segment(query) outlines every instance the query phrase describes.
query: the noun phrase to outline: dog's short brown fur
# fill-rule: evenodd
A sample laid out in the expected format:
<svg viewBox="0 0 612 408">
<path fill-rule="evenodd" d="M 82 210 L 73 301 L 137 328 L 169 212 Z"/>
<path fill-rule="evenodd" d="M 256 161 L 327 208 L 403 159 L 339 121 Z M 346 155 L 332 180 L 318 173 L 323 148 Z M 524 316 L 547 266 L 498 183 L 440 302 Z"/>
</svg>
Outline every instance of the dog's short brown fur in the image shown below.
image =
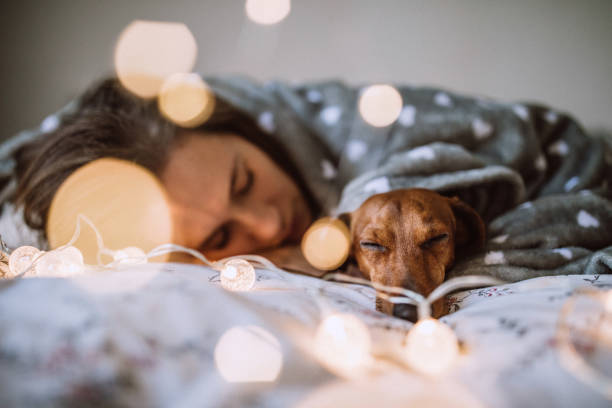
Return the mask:
<svg viewBox="0 0 612 408">
<path fill-rule="evenodd" d="M 372 196 L 353 212 L 342 217 L 349 224 L 352 237 L 351 255 L 357 263 L 360 271 L 370 280 L 384 285 L 404 287 L 426 295 L 443 282 L 447 271 L 453 264 L 458 253 L 464 253 L 484 246 L 485 228 L 482 219 L 473 209 L 456 197 L 451 198 L 445 197 L 433 191 L 424 189 L 402 189 Z M 387 302 L 377 301 L 377 309 L 389 314 L 393 314 L 393 306 Z M 433 314 L 437 316 L 445 313 L 443 302 L 435 302 Z"/>
</svg>

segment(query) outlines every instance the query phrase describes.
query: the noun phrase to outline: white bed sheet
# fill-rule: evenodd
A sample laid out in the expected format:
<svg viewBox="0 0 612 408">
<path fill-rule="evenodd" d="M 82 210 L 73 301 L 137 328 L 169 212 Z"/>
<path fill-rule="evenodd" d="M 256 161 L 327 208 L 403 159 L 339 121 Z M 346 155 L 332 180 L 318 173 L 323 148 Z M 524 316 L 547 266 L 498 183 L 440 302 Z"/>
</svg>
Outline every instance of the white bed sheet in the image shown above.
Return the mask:
<svg viewBox="0 0 612 408">
<path fill-rule="evenodd" d="M 612 288 L 612 275 L 581 275 L 537 278 L 513 284 L 456 293 L 449 299 L 453 313 L 441 319 L 454 329 L 464 350 L 455 366 L 439 379 L 428 379 L 412 372 L 401 360 L 402 340 L 412 324 L 373 311 L 374 293 L 370 288 L 326 282 L 315 278 L 258 269 L 256 286 L 251 292 L 231 293 L 220 287 L 217 272 L 207 267 L 182 264 L 148 264 L 68 279 L 34 278 L 0 282 L 0 406 L 96 406 L 221 407 L 356 406 L 410 406 L 430 397 L 460 405 L 502 407 L 608 407 L 612 403 L 561 367 L 554 339 L 556 325 L 561 306 L 578 287 Z M 237 384 L 224 381 L 214 363 L 214 347 L 227 329 L 239 325 L 257 325 L 273 333 L 280 343 L 283 359 L 282 373 L 274 383 Z M 374 364 L 369 376 L 348 380 L 332 374 L 312 357 L 312 336 L 323 315 L 336 311 L 353 313 L 368 325 L 373 341 Z"/>
</svg>

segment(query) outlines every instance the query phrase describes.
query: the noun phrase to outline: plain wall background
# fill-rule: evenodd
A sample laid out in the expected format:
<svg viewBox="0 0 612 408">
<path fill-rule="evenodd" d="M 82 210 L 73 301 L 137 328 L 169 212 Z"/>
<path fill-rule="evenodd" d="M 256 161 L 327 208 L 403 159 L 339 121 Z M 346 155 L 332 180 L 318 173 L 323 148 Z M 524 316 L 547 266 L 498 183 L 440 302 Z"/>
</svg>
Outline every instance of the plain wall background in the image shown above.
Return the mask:
<svg viewBox="0 0 612 408">
<path fill-rule="evenodd" d="M 271 27 L 256 25 L 246 18 L 243 0 L 173 1 L 81 0 L 23 1 L 4 6 L 0 20 L 2 31 L 0 138 L 6 138 L 21 129 L 37 125 L 46 115 L 55 111 L 81 92 L 94 80 L 112 72 L 112 58 L 115 41 L 125 26 L 135 19 L 185 22 L 192 31 L 200 47 L 196 70 L 206 74 L 242 73 L 261 79 L 282 79 L 295 81 L 325 78 L 341 78 L 350 83 L 386 82 L 434 85 L 466 93 L 491 96 L 503 100 L 525 100 L 541 102 L 571 113 L 588 128 L 612 128 L 612 0 L 574 0 L 423 0 L 293 0 L 291 14 L 281 23 Z"/>
</svg>

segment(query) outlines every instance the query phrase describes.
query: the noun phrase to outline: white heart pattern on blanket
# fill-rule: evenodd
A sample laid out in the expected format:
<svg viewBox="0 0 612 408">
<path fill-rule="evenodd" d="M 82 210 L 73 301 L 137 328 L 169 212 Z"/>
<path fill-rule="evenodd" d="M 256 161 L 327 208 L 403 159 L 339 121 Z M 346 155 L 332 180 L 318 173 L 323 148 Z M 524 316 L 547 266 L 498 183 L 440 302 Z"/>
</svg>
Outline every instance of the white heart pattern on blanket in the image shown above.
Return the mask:
<svg viewBox="0 0 612 408">
<path fill-rule="evenodd" d="M 431 160 L 435 158 L 435 151 L 430 147 L 426 146 L 422 146 L 416 148 L 409 151 L 408 156 L 412 159 L 416 159 Z"/>
<path fill-rule="evenodd" d="M 449 95 L 443 92 L 439 92 L 435 94 L 434 99 L 435 104 L 436 104 L 440 106 L 448 107 L 452 106 L 452 101 Z"/>
<path fill-rule="evenodd" d="M 364 187 L 364 191 L 368 193 L 376 193 L 374 194 L 384 193 L 390 191 L 390 185 L 389 181 L 387 177 L 379 177 L 368 182 Z"/>
<path fill-rule="evenodd" d="M 577 216 L 577 221 L 580 226 L 587 228 L 592 227 L 596 228 L 600 225 L 599 221 L 585 210 L 580 210 L 580 211 Z"/>
<path fill-rule="evenodd" d="M 367 149 L 367 145 L 364 141 L 358 140 L 352 140 L 347 143 L 346 154 L 349 160 L 353 162 L 357 161 L 366 153 Z"/>
<path fill-rule="evenodd" d="M 339 121 L 342 112 L 339 106 L 330 106 L 328 107 L 327 107 L 321 111 L 321 117 L 324 123 L 329 126 L 333 125 Z"/>
<path fill-rule="evenodd" d="M 337 171 L 333 165 L 329 160 L 325 159 L 321 162 L 322 173 L 324 178 L 329 180 L 335 178 L 337 174 Z"/>
<path fill-rule="evenodd" d="M 402 110 L 398 119 L 398 123 L 405 127 L 410 127 L 414 125 L 415 121 L 416 113 L 416 109 L 415 107 L 411 105 L 406 105 Z"/>
<path fill-rule="evenodd" d="M 475 136 L 478 140 L 482 140 L 487 138 L 492 135 L 493 130 L 493 126 L 488 122 L 480 118 L 477 118 L 472 121 L 472 130 Z"/>
<path fill-rule="evenodd" d="M 275 126 L 274 117 L 272 113 L 272 112 L 267 111 L 260 114 L 260 115 L 258 119 L 258 123 L 260 127 L 264 130 L 269 133 L 273 133 L 275 130 Z"/>
</svg>

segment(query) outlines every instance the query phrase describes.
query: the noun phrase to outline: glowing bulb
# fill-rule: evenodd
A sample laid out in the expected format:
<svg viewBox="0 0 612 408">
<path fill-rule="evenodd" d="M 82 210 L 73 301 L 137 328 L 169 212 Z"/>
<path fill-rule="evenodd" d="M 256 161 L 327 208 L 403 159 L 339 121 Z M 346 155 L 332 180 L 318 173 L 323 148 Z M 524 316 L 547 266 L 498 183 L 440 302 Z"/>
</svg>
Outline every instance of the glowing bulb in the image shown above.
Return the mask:
<svg viewBox="0 0 612 408">
<path fill-rule="evenodd" d="M 350 233 L 346 225 L 341 220 L 330 218 L 322 218 L 314 223 L 306 232 L 303 237 L 301 247 L 302 252 L 306 260 L 314 267 L 321 270 L 332 270 L 338 268 L 344 263 L 348 256 L 351 242 Z"/>
<path fill-rule="evenodd" d="M 364 90 L 359 99 L 359 111 L 364 120 L 371 125 L 377 127 L 384 127 L 389 125 L 395 121 L 399 116 L 401 112 L 403 103 L 402 98 L 398 91 L 393 87 L 389 85 L 372 85 Z"/>
<path fill-rule="evenodd" d="M 135 94 L 145 98 L 151 98 L 157 95 L 165 78 L 177 72 L 190 72 L 195 64 L 197 53 L 197 44 L 191 32 L 185 24 L 179 23 L 148 21 L 141 21 L 137 20 L 128 25 L 121 34 L 116 46 L 114 58 L 116 73 L 122 85 Z"/>
<path fill-rule="evenodd" d="M 458 342 L 455 333 L 446 325 L 432 318 L 427 318 L 416 323 L 407 335 L 405 342 L 405 356 L 408 363 L 413 369 L 419 372 L 434 376 L 445 372 L 453 363 L 457 357 L 459 352 Z"/>
<path fill-rule="evenodd" d="M 371 341 L 368 329 L 358 318 L 350 314 L 334 314 L 325 318 L 318 327 L 315 337 L 315 352 L 322 362 L 333 369 L 337 369 L 346 374 L 350 374 L 350 371 L 363 366 L 370 360 L 370 355 Z"/>
<path fill-rule="evenodd" d="M 253 287 L 256 279 L 255 271 L 253 267 L 248 261 L 241 259 L 232 259 L 225 263 L 220 273 L 220 278 L 222 286 L 226 289 L 234 291 L 248 291 Z"/>
<path fill-rule="evenodd" d="M 168 77 L 164 82 L 161 88 L 159 98 L 159 107 L 161 112 L 172 121 L 183 127 L 195 127 L 203 123 L 209 118 L 213 111 L 215 102 L 213 93 L 198 74 L 192 73 L 177 73 Z"/>
<path fill-rule="evenodd" d="M 103 158 L 91 162 L 74 171 L 61 185 L 53 197 L 47 220 L 46 233 L 51 248 L 56 248 L 70 241 L 74 233 L 79 214 L 86 216 L 98 230 L 106 248 L 124 248 L 130 246 L 135 246 L 147 252 L 160 245 L 172 241 L 173 231 L 171 212 L 164 187 L 156 176 L 146 169 L 131 162 L 110 158 Z M 81 222 L 80 235 L 73 244 L 82 252 L 85 263 L 92 265 L 98 263 L 99 240 L 93 230 L 86 222 Z M 166 260 L 168 255 L 159 257 L 160 262 Z"/>
<path fill-rule="evenodd" d="M 281 345 L 274 335 L 260 327 L 252 325 L 234 327 L 225 332 L 219 340 L 214 351 L 215 363 L 220 374 L 227 382 L 271 382 L 276 380 L 282 368 L 282 359 Z"/>
<path fill-rule="evenodd" d="M 14 277 L 25 271 L 32 263 L 41 253 L 40 249 L 30 246 L 22 246 L 15 249 L 11 254 L 9 258 L 9 267 L 10 277 Z M 30 270 L 27 274 L 34 274 L 34 270 Z"/>
<path fill-rule="evenodd" d="M 67 277 L 77 274 L 83 270 L 84 263 L 82 255 L 78 249 L 72 246 L 60 250 L 56 250 L 44 253 L 39 258 L 35 266 L 36 276 L 47 277 Z"/>
<path fill-rule="evenodd" d="M 115 251 L 113 255 L 113 259 L 120 264 L 143 264 L 147 263 L 147 257 L 145 252 L 141 249 L 137 247 L 131 246 L 133 247 L 127 247 L 120 250 Z"/>
<path fill-rule="evenodd" d="M 286 18 L 290 11 L 291 5 L 289 0 L 246 0 L 245 8 L 248 18 L 259 24 L 268 25 L 275 24 Z"/>
</svg>

